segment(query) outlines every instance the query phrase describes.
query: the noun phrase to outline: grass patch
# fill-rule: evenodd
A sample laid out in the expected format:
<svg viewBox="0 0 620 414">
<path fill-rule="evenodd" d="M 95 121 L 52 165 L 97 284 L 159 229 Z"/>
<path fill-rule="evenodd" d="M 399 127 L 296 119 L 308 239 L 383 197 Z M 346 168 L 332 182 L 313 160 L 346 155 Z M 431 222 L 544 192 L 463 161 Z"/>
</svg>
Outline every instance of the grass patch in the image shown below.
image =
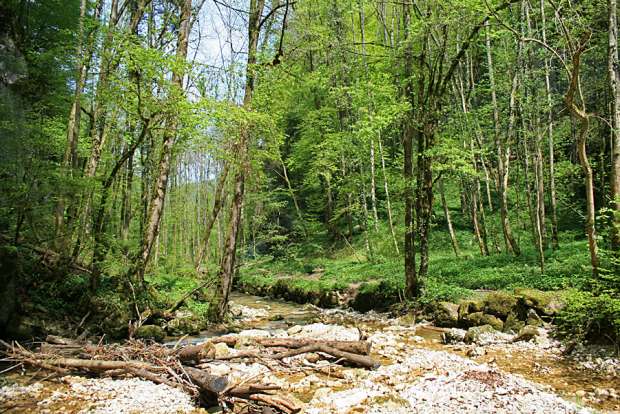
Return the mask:
<svg viewBox="0 0 620 414">
<path fill-rule="evenodd" d="M 436 232 L 431 244 L 429 275 L 424 281 L 423 295 L 418 302 L 423 305 L 438 301 L 456 301 L 474 296 L 476 290 L 512 290 L 520 288 L 528 288 L 549 291 L 563 290 L 569 288 L 582 289 L 588 284 L 589 276 L 587 249 L 585 240 L 576 240 L 577 234 L 570 232 L 561 234 L 561 250 L 547 251 L 545 272 L 541 274 L 535 249 L 522 241 L 522 255 L 517 257 L 504 253 L 481 256 L 473 243 L 467 244 L 468 234 L 459 233 L 462 253 L 457 259 L 452 252 L 449 241 L 442 232 Z M 396 257 L 376 257 L 374 262 L 366 259 L 361 237 L 354 241 L 353 246 L 341 246 L 329 250 L 331 255 L 274 259 L 262 257 L 246 263 L 241 269 L 238 284 L 247 287 L 253 287 L 256 294 L 268 294 L 288 289 L 300 294 L 325 294 L 331 291 L 345 291 L 349 286 L 358 288 L 360 297 L 356 305 L 357 309 L 385 308 L 402 300 L 405 284 L 402 258 Z"/>
</svg>

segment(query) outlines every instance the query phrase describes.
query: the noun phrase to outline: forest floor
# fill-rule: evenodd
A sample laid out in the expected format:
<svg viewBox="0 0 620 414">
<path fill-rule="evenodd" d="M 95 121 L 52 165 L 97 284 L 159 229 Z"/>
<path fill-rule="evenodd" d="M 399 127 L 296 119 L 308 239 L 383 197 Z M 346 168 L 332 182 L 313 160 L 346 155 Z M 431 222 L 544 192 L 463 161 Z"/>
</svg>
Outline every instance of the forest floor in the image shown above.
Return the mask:
<svg viewBox="0 0 620 414">
<path fill-rule="evenodd" d="M 579 348 L 566 357 L 561 344 L 549 337 L 547 328 L 541 328 L 537 335 L 527 340 L 508 334 L 483 332 L 463 339 L 465 331 L 436 328 L 423 322 L 415 324 L 409 316 L 396 318 L 378 312 L 360 313 L 336 309 L 324 310 L 311 305 L 304 306 L 235 293 L 232 308 L 235 318 L 234 337 L 242 338 L 246 347 L 257 337 L 286 337 L 328 340 L 368 340 L 372 345 L 371 356 L 382 364 L 375 370 L 341 366 L 336 361 L 315 360 L 310 353 L 283 360 L 290 369 L 284 373 L 273 371 L 261 359 L 225 364 L 209 363 L 212 373 L 241 379 L 258 378 L 262 383 L 280 385 L 285 396 L 299 402 L 305 413 L 456 413 L 475 412 L 498 413 L 559 413 L 620 412 L 620 361 L 603 348 Z M 185 413 L 205 412 L 178 391 L 141 380 L 86 379 L 75 377 L 25 384 L 32 373 L 4 378 L 5 383 L 14 383 L 0 388 L 0 407 L 11 407 L 11 413 L 83 412 L 106 413 L 116 412 Z M 182 341 L 194 343 L 211 340 L 207 333 Z M 222 346 L 219 351 L 234 355 L 244 350 Z"/>
<path fill-rule="evenodd" d="M 246 262 L 240 269 L 238 286 L 249 293 L 274 296 L 300 303 L 308 303 L 328 307 L 346 304 L 358 310 L 385 309 L 402 301 L 404 286 L 403 264 L 401 259 L 394 259 L 387 255 L 375 257 L 373 261 L 366 257 L 359 240 L 355 245 L 331 249 L 328 255 L 321 250 L 317 255 L 306 254 L 297 259 L 261 257 Z M 481 291 L 495 290 L 510 291 L 522 288 L 559 292 L 572 288 L 581 289 L 586 285 L 589 278 L 586 241 L 578 239 L 578 235 L 571 232 L 563 232 L 561 236 L 561 247 L 558 251 L 547 250 L 546 255 L 545 272 L 541 274 L 535 250 L 525 248 L 519 257 L 504 253 L 494 253 L 488 256 L 481 256 L 474 246 L 463 243 L 459 258 L 452 253 L 449 241 L 438 238 L 434 240 L 430 257 L 429 274 L 424 280 L 425 285 L 423 297 L 417 301 L 423 305 L 441 301 L 457 302 L 474 297 Z M 351 298 L 359 293 L 364 293 L 357 302 Z"/>
</svg>

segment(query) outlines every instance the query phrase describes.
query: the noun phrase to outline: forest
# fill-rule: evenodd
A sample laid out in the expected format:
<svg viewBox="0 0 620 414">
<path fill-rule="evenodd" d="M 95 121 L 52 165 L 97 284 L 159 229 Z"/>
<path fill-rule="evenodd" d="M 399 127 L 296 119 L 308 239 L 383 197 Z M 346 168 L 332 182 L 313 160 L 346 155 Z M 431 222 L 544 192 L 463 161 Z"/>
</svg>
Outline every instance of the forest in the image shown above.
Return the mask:
<svg viewBox="0 0 620 414">
<path fill-rule="evenodd" d="M 36 412 L 32 402 L 52 391 L 49 378 L 37 378 L 39 396 L 19 379 L 32 370 L 51 371 L 68 388 L 74 375 L 88 374 L 94 390 L 110 378 L 128 394 L 139 392 L 123 382 L 132 378 L 173 388 L 179 397 L 152 394 L 152 406 L 118 407 L 111 412 L 193 412 L 196 404 L 235 413 L 462 412 L 611 412 L 620 409 L 620 66 L 617 0 L 1 0 L 0 5 L 0 335 L 0 407 L 13 412 Z M 458 390 L 449 391 L 450 383 L 406 377 L 430 361 L 458 377 Z M 81 412 L 88 402 L 68 399 L 66 405 L 37 406 L 41 412 Z M 491 387 L 495 394 L 501 384 L 513 398 L 487 397 L 469 388 Z M 351 374 L 355 365 L 382 390 L 364 388 Z M 309 389 L 292 372 L 320 376 Z M 412 387 L 403 390 L 381 381 L 391 376 Z M 466 396 L 465 400 L 439 400 L 450 392 Z M 245 360 L 241 376 L 230 363 Z"/>
</svg>

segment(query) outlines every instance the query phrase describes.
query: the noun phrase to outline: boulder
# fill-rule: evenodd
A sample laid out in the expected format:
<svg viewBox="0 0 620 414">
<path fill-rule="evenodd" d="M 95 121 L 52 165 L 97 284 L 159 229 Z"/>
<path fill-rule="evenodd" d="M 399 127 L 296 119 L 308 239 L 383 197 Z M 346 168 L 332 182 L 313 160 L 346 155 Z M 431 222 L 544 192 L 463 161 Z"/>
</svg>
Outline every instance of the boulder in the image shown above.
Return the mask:
<svg viewBox="0 0 620 414">
<path fill-rule="evenodd" d="M 154 340 L 158 342 L 162 342 L 165 337 L 165 332 L 163 328 L 157 325 L 142 325 L 134 332 L 134 337 L 140 339 L 150 339 Z"/>
<path fill-rule="evenodd" d="M 512 312 L 514 313 L 509 314 L 504 323 L 504 327 L 503 332 L 509 332 L 516 333 L 520 331 L 525 325 L 525 323 L 518 318 L 516 314 L 517 313 Z"/>
<path fill-rule="evenodd" d="M 530 308 L 529 310 L 528 308 L 527 314 L 526 325 L 539 327 L 543 325 L 543 322 L 539 315 L 537 314 L 535 310 Z"/>
<path fill-rule="evenodd" d="M 436 326 L 441 327 L 448 327 L 450 328 L 458 326 L 459 316 L 459 306 L 453 303 L 447 302 L 439 302 L 430 307 L 430 315 L 434 322 Z"/>
<path fill-rule="evenodd" d="M 549 292 L 544 292 L 532 289 L 519 289 L 514 292 L 518 296 L 519 304 L 521 307 L 526 309 L 531 308 L 535 310 L 540 315 L 551 317 L 556 315 L 565 305 L 557 293 Z"/>
<path fill-rule="evenodd" d="M 469 349 L 465 354 L 469 357 L 474 358 L 482 356 L 486 354 L 486 349 L 480 346 L 474 346 L 473 348 Z"/>
<path fill-rule="evenodd" d="M 481 335 L 486 334 L 494 333 L 495 329 L 490 325 L 485 325 L 481 326 L 470 327 L 464 337 L 464 342 L 469 343 L 476 343 L 480 342 Z"/>
<path fill-rule="evenodd" d="M 234 318 L 246 320 L 256 320 L 266 318 L 269 316 L 269 312 L 265 309 L 257 308 L 253 308 L 234 303 L 229 306 L 229 312 Z"/>
<path fill-rule="evenodd" d="M 466 334 L 466 330 L 456 328 L 452 328 L 442 333 L 442 343 L 447 344 L 453 344 L 463 342 Z"/>
<path fill-rule="evenodd" d="M 475 312 L 465 316 L 462 321 L 466 326 L 471 327 L 486 325 L 491 325 L 494 329 L 502 331 L 503 327 L 503 323 L 502 320 L 493 315 L 482 313 L 484 312 Z"/>
<path fill-rule="evenodd" d="M 458 309 L 458 313 L 459 319 L 463 319 L 467 315 L 470 313 L 479 312 L 483 311 L 484 307 L 483 303 L 475 301 L 465 301 L 460 304 Z"/>
<path fill-rule="evenodd" d="M 219 359 L 226 356 L 230 355 L 230 350 L 226 344 L 224 343 L 216 343 L 214 346 L 214 351 L 215 351 L 214 355 L 215 359 Z"/>
<path fill-rule="evenodd" d="M 505 318 L 512 313 L 513 309 L 516 307 L 518 299 L 513 295 L 503 292 L 493 292 L 486 297 L 484 301 L 484 312 L 501 318 Z"/>
<path fill-rule="evenodd" d="M 513 342 L 525 341 L 529 341 L 534 338 L 541 334 L 538 328 L 534 326 L 524 326 L 519 332 L 513 340 Z"/>
<path fill-rule="evenodd" d="M 198 320 L 192 317 L 183 316 L 185 317 L 178 317 L 167 322 L 165 326 L 166 332 L 171 336 L 181 336 L 185 334 L 194 335 L 199 333 L 203 326 Z"/>
</svg>

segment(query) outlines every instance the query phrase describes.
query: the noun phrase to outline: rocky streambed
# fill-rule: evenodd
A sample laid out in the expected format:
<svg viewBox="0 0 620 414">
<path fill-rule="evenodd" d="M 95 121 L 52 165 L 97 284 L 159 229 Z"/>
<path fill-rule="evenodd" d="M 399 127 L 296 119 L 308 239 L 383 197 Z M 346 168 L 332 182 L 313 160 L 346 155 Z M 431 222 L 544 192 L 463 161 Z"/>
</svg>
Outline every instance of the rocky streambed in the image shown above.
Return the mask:
<svg viewBox="0 0 620 414">
<path fill-rule="evenodd" d="M 326 341 L 367 339 L 372 345 L 371 356 L 383 364 L 377 370 L 370 370 L 344 366 L 309 353 L 285 359 L 283 363 L 288 369 L 274 371 L 260 358 L 224 364 L 214 361 L 207 365 L 214 375 L 227 375 L 234 384 L 252 378 L 267 384 L 280 385 L 282 394 L 298 402 L 306 413 L 466 413 L 475 412 L 498 413 L 567 413 L 620 412 L 620 362 L 607 349 L 577 348 L 567 357 L 561 344 L 550 337 L 546 327 L 531 327 L 528 335 L 503 333 L 484 327 L 475 327 L 468 330 L 437 328 L 424 322 L 416 323 L 409 317 L 392 318 L 385 314 L 371 312 L 363 314 L 335 309 L 323 310 L 310 305 L 303 306 L 246 295 L 234 294 L 232 310 L 236 320 L 229 335 L 238 338 L 235 348 L 217 343 L 216 352 L 221 356 L 232 356 L 254 346 L 253 338 L 259 337 L 320 339 Z M 137 379 L 114 380 L 67 377 L 53 381 L 39 381 L 28 384 L 29 372 L 21 376 L 19 372 L 3 379 L 9 384 L 0 388 L 0 406 L 12 412 L 178 413 L 205 412 L 179 390 Z M 200 336 L 182 338 L 182 342 L 200 343 L 219 333 L 205 332 Z M 171 338 L 171 344 L 180 342 L 178 338 Z"/>
</svg>

